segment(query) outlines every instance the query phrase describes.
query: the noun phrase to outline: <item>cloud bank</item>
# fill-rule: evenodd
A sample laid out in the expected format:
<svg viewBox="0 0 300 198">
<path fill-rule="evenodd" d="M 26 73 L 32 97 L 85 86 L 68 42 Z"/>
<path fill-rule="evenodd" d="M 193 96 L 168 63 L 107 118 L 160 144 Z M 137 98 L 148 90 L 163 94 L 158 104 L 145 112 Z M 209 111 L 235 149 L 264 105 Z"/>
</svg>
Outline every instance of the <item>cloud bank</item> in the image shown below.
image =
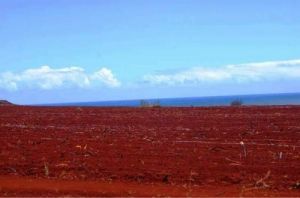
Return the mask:
<svg viewBox="0 0 300 198">
<path fill-rule="evenodd" d="M 142 77 L 143 81 L 147 84 L 158 85 L 184 86 L 189 85 L 198 85 L 218 83 L 225 83 L 230 82 L 235 83 L 270 82 L 284 80 L 300 80 L 300 59 L 297 60 L 275 61 L 241 64 L 229 65 L 218 67 L 196 67 L 184 70 L 173 72 L 146 75 Z M 118 87 L 122 84 L 115 76 L 110 69 L 104 67 L 97 71 L 92 73 L 87 73 L 82 67 L 76 67 L 52 68 L 48 66 L 42 66 L 38 68 L 27 69 L 21 72 L 4 72 L 0 73 L 0 89 L 15 91 L 24 88 L 47 90 L 75 87 L 75 88 L 108 87 Z M 137 83 L 137 87 L 142 86 Z"/>
<path fill-rule="evenodd" d="M 105 67 L 94 73 L 90 74 L 86 73 L 84 69 L 80 67 L 67 67 L 58 69 L 54 69 L 48 66 L 43 66 L 39 68 L 29 69 L 19 73 L 8 72 L 0 73 L 0 88 L 8 90 L 17 90 L 22 87 L 33 88 L 37 88 L 45 90 L 49 90 L 58 88 L 71 87 L 86 88 L 100 85 L 110 87 L 118 87 L 121 83 L 116 79 L 111 70 L 105 68 Z"/>
<path fill-rule="evenodd" d="M 300 58 L 299 60 L 277 61 L 254 63 L 232 65 L 228 65 L 220 67 L 215 68 L 201 67 L 197 67 L 169 74 L 157 74 L 147 75 L 143 77 L 144 82 L 152 84 L 160 84 L 173 85 L 188 84 L 228 82 L 256 82 L 268 80 L 291 79 L 300 79 Z"/>
</svg>

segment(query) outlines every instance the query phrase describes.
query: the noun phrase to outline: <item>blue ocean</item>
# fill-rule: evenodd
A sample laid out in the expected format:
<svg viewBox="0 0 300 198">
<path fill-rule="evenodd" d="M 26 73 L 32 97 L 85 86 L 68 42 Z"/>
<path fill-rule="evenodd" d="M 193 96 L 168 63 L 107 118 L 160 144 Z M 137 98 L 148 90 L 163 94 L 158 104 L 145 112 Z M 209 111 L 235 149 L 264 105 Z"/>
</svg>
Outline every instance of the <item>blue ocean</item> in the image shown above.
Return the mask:
<svg viewBox="0 0 300 198">
<path fill-rule="evenodd" d="M 114 107 L 119 106 L 123 106 L 134 107 L 141 106 L 142 101 L 150 104 L 154 104 L 162 106 L 184 107 L 193 106 L 227 106 L 231 105 L 232 101 L 240 101 L 244 105 L 300 105 L 300 93 L 284 93 L 280 94 L 268 94 L 246 95 L 219 96 L 198 97 L 172 98 L 145 99 L 127 100 L 109 101 L 87 102 L 69 103 L 51 104 L 51 106 L 106 106 L 106 107 L 110 106 Z"/>
</svg>

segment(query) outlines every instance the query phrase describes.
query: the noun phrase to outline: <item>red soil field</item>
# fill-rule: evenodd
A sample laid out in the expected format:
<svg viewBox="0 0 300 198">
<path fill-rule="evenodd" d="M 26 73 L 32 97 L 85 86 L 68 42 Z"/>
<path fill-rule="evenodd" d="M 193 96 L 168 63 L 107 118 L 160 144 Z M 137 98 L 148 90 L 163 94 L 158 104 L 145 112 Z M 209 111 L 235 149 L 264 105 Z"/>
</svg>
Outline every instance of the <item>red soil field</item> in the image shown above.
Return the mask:
<svg viewBox="0 0 300 198">
<path fill-rule="evenodd" d="M 223 196 L 300 196 L 300 106 L 232 107 L 142 108 L 112 108 L 1 106 L 0 111 L 0 196 Z"/>
</svg>

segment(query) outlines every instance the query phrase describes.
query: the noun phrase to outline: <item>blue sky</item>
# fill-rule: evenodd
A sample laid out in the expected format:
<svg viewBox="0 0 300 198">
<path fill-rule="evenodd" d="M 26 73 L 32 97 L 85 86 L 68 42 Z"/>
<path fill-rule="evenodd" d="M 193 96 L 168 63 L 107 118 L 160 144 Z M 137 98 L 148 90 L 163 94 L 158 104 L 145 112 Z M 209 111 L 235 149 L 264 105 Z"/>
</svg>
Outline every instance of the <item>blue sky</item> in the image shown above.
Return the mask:
<svg viewBox="0 0 300 198">
<path fill-rule="evenodd" d="M 156 0 L 150 1 L 130 0 L 1 0 L 0 7 L 0 97 L 21 104 L 64 102 L 145 98 L 179 97 L 284 92 L 299 92 L 300 72 L 300 0 L 253 0 L 249 1 L 231 0 Z"/>
</svg>

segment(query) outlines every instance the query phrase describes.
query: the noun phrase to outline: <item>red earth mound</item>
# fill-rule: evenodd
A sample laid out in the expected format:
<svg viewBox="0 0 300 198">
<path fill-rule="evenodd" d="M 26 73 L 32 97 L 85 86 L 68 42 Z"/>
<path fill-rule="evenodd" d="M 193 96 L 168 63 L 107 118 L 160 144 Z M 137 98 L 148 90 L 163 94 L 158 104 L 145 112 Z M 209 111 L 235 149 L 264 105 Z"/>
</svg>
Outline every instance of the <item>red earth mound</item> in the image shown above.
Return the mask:
<svg viewBox="0 0 300 198">
<path fill-rule="evenodd" d="M 182 108 L 94 108 L 72 107 L 45 107 L 1 106 L 0 111 L 0 196 L 152 196 L 300 196 L 300 106 L 240 107 Z"/>
</svg>

